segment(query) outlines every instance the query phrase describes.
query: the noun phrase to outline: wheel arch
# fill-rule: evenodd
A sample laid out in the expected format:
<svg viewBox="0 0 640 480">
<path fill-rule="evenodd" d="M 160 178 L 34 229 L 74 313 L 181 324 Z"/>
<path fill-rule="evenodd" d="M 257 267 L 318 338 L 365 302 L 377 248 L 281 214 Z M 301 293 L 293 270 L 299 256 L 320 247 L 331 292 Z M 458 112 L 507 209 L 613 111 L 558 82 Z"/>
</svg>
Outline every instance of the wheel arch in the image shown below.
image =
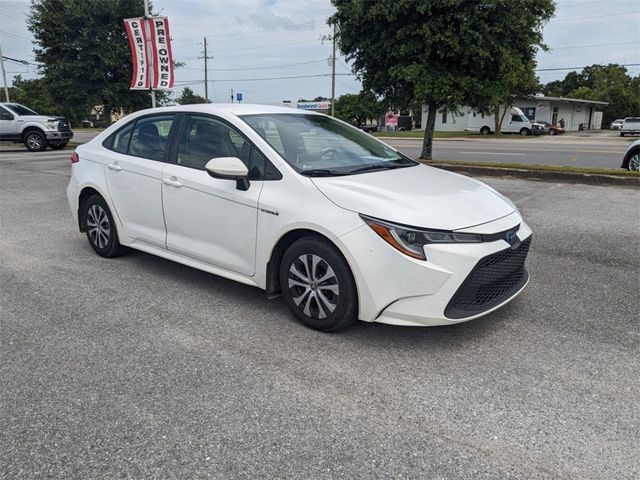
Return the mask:
<svg viewBox="0 0 640 480">
<path fill-rule="evenodd" d="M 43 129 L 39 126 L 35 125 L 31 124 L 33 125 L 28 125 L 24 127 L 21 133 L 21 138 L 23 142 L 26 140 L 26 136 L 32 131 L 36 131 L 43 135 L 44 136 L 46 141 L 46 136 Z"/>
<path fill-rule="evenodd" d="M 640 153 L 640 145 L 638 145 L 628 151 L 625 155 L 622 163 L 621 168 L 626 169 L 628 169 L 629 162 L 632 156 Z"/>
<path fill-rule="evenodd" d="M 113 217 L 116 229 L 120 239 L 122 239 L 122 223 L 109 197 L 99 186 L 92 183 L 84 184 L 79 190 L 78 199 L 78 223 L 81 232 L 84 232 L 86 228 L 86 220 L 83 214 L 83 207 L 88 198 L 95 194 L 99 195 L 106 203 Z"/>
<path fill-rule="evenodd" d="M 304 238 L 315 237 L 335 247 L 348 266 L 354 279 L 354 283 L 356 287 L 356 292 L 358 299 L 358 282 L 352 266 L 347 255 L 343 251 L 340 245 L 326 235 L 317 230 L 306 227 L 299 227 L 285 233 L 280 237 L 271 250 L 271 254 L 267 263 L 266 268 L 265 290 L 269 297 L 274 297 L 280 295 L 280 290 L 279 271 L 283 256 L 288 247 L 298 240 Z"/>
</svg>

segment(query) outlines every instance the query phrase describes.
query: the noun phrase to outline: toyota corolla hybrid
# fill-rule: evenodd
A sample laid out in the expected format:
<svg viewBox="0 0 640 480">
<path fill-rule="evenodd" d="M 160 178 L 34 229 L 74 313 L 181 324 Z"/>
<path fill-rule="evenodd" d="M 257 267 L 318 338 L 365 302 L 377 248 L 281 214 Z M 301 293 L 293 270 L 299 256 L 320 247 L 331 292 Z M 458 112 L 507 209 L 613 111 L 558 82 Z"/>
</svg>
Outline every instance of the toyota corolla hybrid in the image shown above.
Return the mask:
<svg viewBox="0 0 640 480">
<path fill-rule="evenodd" d="M 327 332 L 347 328 L 357 320 L 412 326 L 447 325 L 480 317 L 507 303 L 523 290 L 529 278 L 524 264 L 533 234 L 511 201 L 479 181 L 417 163 L 370 135 L 325 115 L 279 107 L 231 104 L 227 105 L 194 105 L 142 110 L 121 120 L 73 152 L 68 198 L 75 220 L 97 254 L 111 258 L 133 248 L 259 288 L 274 296 L 281 294 L 288 307 L 307 326 Z"/>
</svg>

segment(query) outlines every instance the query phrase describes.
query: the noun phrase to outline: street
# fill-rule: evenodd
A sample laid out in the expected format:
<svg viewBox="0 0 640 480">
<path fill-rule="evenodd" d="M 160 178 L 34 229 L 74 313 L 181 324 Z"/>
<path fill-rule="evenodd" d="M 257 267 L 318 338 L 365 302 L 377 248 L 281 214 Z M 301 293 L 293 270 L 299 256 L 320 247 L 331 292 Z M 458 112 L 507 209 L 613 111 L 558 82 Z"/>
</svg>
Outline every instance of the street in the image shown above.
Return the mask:
<svg viewBox="0 0 640 480">
<path fill-rule="evenodd" d="M 532 282 L 518 299 L 486 317 L 456 326 L 420 329 L 361 323 L 339 334 L 322 334 L 299 325 L 280 299 L 267 300 L 265 292 L 140 252 L 109 260 L 97 256 L 73 223 L 66 198 L 70 151 L 29 153 L 17 148 L 0 151 L 0 354 L 0 479 L 130 478 L 515 478 L 639 479 L 640 475 L 640 336 L 638 282 L 640 271 L 640 190 L 629 188 L 603 187 L 495 178 L 482 179 L 514 201 L 535 233 L 528 263 Z M 511 141 L 436 141 L 436 157 L 504 161 L 511 156 L 477 155 L 481 151 L 517 154 L 518 162 L 568 161 L 572 154 L 567 144 L 542 148 L 527 140 Z M 579 148 L 576 165 L 603 159 L 615 169 L 621 146 Z M 605 156 L 586 150 L 611 149 Z"/>
<path fill-rule="evenodd" d="M 479 162 L 536 164 L 610 168 L 616 169 L 620 167 L 625 150 L 631 140 L 614 136 L 598 136 L 594 138 L 585 138 L 568 135 L 564 137 L 554 136 L 494 139 L 476 136 L 456 139 L 434 139 L 433 158 L 437 160 L 449 160 Z M 384 139 L 385 142 L 393 146 L 412 158 L 419 158 L 422 148 L 422 139 L 395 139 Z"/>
</svg>

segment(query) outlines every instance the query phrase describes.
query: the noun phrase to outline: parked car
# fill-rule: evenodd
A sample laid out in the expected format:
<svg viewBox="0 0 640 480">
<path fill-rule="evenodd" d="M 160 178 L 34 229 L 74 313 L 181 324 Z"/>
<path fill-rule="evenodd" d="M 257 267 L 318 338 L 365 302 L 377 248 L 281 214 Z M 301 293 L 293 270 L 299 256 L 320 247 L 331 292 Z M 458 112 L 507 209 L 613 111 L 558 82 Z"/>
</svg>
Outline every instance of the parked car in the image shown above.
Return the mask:
<svg viewBox="0 0 640 480">
<path fill-rule="evenodd" d="M 361 124 L 356 127 L 365 132 L 371 133 L 377 131 L 377 124 Z"/>
<path fill-rule="evenodd" d="M 41 115 L 22 105 L 13 103 L 0 103 L 0 140 L 15 143 L 23 143 L 29 151 L 41 151 L 46 150 L 47 146 L 55 150 L 64 148 L 73 136 L 69 122 L 66 118 L 46 115 Z"/>
<path fill-rule="evenodd" d="M 640 171 L 640 139 L 631 143 L 627 149 L 623 157 L 623 161 L 621 167 L 622 168 L 632 171 Z"/>
<path fill-rule="evenodd" d="M 610 129 L 615 130 L 620 130 L 624 121 L 624 119 L 617 119 L 613 121 L 610 126 Z"/>
<path fill-rule="evenodd" d="M 134 248 L 265 290 L 269 296 L 282 295 L 286 304 L 304 325 L 327 332 L 350 326 L 356 319 L 399 325 L 448 325 L 480 317 L 511 301 L 529 282 L 525 262 L 533 234 L 512 202 L 493 189 L 474 179 L 417 163 L 386 144 L 348 124 L 322 114 L 281 107 L 241 104 L 203 104 L 150 109 L 125 117 L 74 151 L 67 195 L 74 218 L 96 254 L 112 258 Z"/>
<path fill-rule="evenodd" d="M 518 107 L 511 107 L 504 118 L 501 129 L 501 133 L 516 133 L 524 136 L 531 135 L 533 131 L 532 123 Z M 495 125 L 495 115 L 490 115 L 486 116 L 477 114 L 469 118 L 468 125 L 465 131 L 478 132 L 484 135 L 488 135 L 494 133 Z"/>
<path fill-rule="evenodd" d="M 623 137 L 626 135 L 633 135 L 640 134 L 640 117 L 628 117 L 624 119 L 622 126 L 620 130 L 620 136 Z"/>
<path fill-rule="evenodd" d="M 561 127 L 558 125 L 554 124 L 550 124 L 549 122 L 538 120 L 535 122 L 542 125 L 545 132 L 546 133 L 550 135 L 556 135 L 563 134 L 566 132 L 565 128 Z"/>
</svg>

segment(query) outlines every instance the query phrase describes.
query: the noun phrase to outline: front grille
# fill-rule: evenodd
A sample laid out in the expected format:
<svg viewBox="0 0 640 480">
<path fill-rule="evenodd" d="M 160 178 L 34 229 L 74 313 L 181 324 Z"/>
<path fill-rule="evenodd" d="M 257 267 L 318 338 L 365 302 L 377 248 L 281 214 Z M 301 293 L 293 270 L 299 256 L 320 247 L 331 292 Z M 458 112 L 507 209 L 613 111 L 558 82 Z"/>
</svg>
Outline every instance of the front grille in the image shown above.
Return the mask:
<svg viewBox="0 0 640 480">
<path fill-rule="evenodd" d="M 60 119 L 58 123 L 58 131 L 70 131 L 70 125 L 68 120 L 66 119 Z"/>
<path fill-rule="evenodd" d="M 525 285 L 528 279 L 528 273 L 525 267 L 525 262 L 531 241 L 531 236 L 514 249 L 509 248 L 483 258 L 477 264 L 459 288 L 445 309 L 445 316 L 452 319 L 459 319 L 474 315 L 490 309 L 500 304 L 514 294 Z"/>
</svg>

